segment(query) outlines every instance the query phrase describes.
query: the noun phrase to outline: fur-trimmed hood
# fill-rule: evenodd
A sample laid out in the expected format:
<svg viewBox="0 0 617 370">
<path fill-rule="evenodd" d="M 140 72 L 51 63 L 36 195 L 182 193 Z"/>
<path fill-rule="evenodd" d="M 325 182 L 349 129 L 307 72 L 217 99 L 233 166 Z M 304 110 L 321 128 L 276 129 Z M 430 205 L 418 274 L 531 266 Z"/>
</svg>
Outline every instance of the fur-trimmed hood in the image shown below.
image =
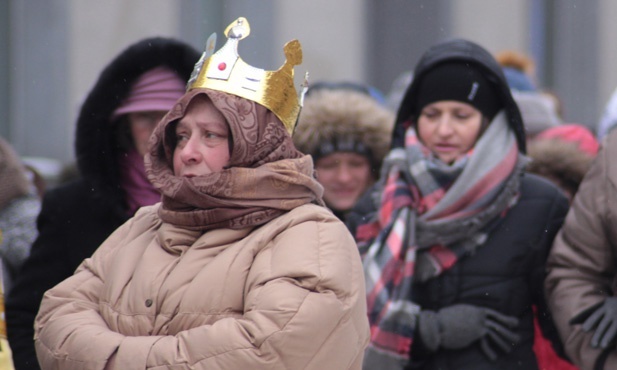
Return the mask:
<svg viewBox="0 0 617 370">
<path fill-rule="evenodd" d="M 526 140 L 522 117 L 518 107 L 513 98 L 501 67 L 490 53 L 480 46 L 468 40 L 457 39 L 437 44 L 428 49 L 420 59 L 413 73 L 413 79 L 404 96 L 397 114 L 392 141 L 392 147 L 404 147 L 404 138 L 405 132 L 408 127 L 408 122 L 413 112 L 418 93 L 420 82 L 426 73 L 444 62 L 457 61 L 473 64 L 485 72 L 485 77 L 491 82 L 505 108 L 508 122 L 516 137 L 520 153 L 526 153 Z"/>
<path fill-rule="evenodd" d="M 119 171 L 117 161 L 119 153 L 119 145 L 116 131 L 109 117 L 128 95 L 133 82 L 143 73 L 157 66 L 165 66 L 177 73 L 183 81 L 187 81 L 200 54 L 186 43 L 169 38 L 155 37 L 142 40 L 130 46 L 113 59 L 100 74 L 94 86 L 87 96 L 81 108 L 76 125 L 75 151 L 78 170 L 81 176 L 93 190 L 98 197 L 118 204 L 118 212 L 124 213 L 124 191 L 120 188 Z"/>
<path fill-rule="evenodd" d="M 30 184 L 26 175 L 26 169 L 18 154 L 10 144 L 4 139 L 0 137 L 0 210 L 2 210 L 12 201 L 17 198 L 27 195 L 30 191 Z M 0 229 L 0 244 L 2 237 Z"/>
<path fill-rule="evenodd" d="M 373 166 L 372 170 L 375 176 L 379 175 L 378 168 L 389 149 L 391 132 L 395 116 L 388 109 L 366 94 L 348 89 L 318 89 L 307 94 L 293 137 L 295 145 L 300 151 L 315 157 L 321 144 L 349 140 L 362 144 L 371 150 Z"/>
<path fill-rule="evenodd" d="M 594 157 L 583 151 L 573 142 L 568 142 L 555 138 L 549 139 L 541 139 L 533 140 L 528 143 L 528 156 L 532 159 L 527 167 L 527 171 L 544 177 L 552 181 L 559 187 L 567 192 L 571 195 L 575 194 L 582 180 L 589 169 Z"/>
</svg>

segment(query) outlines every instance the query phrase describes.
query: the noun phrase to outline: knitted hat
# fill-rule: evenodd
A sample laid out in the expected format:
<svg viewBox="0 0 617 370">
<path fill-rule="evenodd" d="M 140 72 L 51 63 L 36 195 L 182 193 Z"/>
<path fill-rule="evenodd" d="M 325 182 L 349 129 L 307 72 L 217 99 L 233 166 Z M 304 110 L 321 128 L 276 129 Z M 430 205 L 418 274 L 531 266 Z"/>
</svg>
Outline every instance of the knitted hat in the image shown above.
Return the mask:
<svg viewBox="0 0 617 370">
<path fill-rule="evenodd" d="M 534 76 L 535 64 L 532 58 L 520 52 L 512 50 L 506 50 L 499 53 L 495 57 L 497 62 L 501 65 L 509 87 L 513 90 L 525 92 L 538 91 L 531 76 Z"/>
<path fill-rule="evenodd" d="M 513 90 L 512 95 L 521 112 L 526 133 L 530 136 L 534 136 L 543 131 L 561 124 L 561 120 L 558 115 L 555 101 L 548 96 L 539 92 L 529 91 L 525 92 Z"/>
<path fill-rule="evenodd" d="M 137 79 L 131 88 L 129 95 L 112 114 L 112 120 L 123 114 L 144 111 L 167 111 L 171 109 L 176 102 L 185 92 L 185 84 L 178 75 L 167 68 L 159 66 L 144 73 Z"/>
<path fill-rule="evenodd" d="M 418 98 L 414 108 L 415 116 L 419 114 L 425 106 L 438 101 L 450 100 L 462 102 L 471 105 L 483 114 L 483 115 L 491 120 L 503 106 L 498 96 L 491 83 L 485 78 L 484 73 L 470 63 L 455 61 L 440 64 L 423 75 L 418 86 Z"/>
<path fill-rule="evenodd" d="M 525 154 L 526 142 L 525 132 L 519 109 L 512 97 L 511 91 L 503 74 L 502 66 L 498 64 L 493 55 L 481 46 L 471 41 L 463 39 L 455 39 L 436 44 L 430 47 L 422 56 L 414 69 L 412 81 L 404 95 L 397 113 L 392 138 L 392 148 L 405 147 L 405 134 L 408 128 L 413 125 L 418 115 L 417 105 L 420 95 L 420 84 L 426 74 L 441 64 L 450 63 L 457 63 L 471 66 L 480 71 L 485 78 L 490 84 L 490 90 L 494 91 L 495 95 L 506 114 L 508 124 L 516 137 L 519 151 Z"/>
<path fill-rule="evenodd" d="M 517 69 L 510 67 L 503 67 L 503 71 L 507 81 L 510 88 L 517 91 L 525 91 L 523 92 L 537 91 L 537 89 L 530 79 L 530 77 L 523 72 Z"/>
<path fill-rule="evenodd" d="M 344 90 L 350 90 L 359 92 L 368 95 L 374 99 L 380 104 L 385 105 L 386 103 L 386 98 L 382 92 L 376 88 L 370 85 L 349 81 L 334 82 L 324 81 L 319 81 L 311 84 L 306 92 L 306 96 L 308 96 L 314 92 L 322 89 L 337 90 L 343 89 Z"/>
<path fill-rule="evenodd" d="M 575 144 L 579 150 L 591 156 L 596 156 L 599 149 L 599 143 L 591 130 L 584 126 L 579 124 L 565 124 L 545 130 L 536 136 L 535 140 L 552 139 L 557 139 L 566 142 L 571 142 Z"/>
</svg>

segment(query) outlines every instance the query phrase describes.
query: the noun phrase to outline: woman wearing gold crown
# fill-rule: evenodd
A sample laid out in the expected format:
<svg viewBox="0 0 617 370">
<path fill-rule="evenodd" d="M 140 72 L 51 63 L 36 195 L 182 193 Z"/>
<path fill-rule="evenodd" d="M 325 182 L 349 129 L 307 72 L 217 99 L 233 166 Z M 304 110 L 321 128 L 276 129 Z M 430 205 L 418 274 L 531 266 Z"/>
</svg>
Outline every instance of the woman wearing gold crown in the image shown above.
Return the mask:
<svg viewBox="0 0 617 370">
<path fill-rule="evenodd" d="M 239 68 L 243 63 L 236 55 L 237 41 L 249 33 L 235 28 L 226 45 L 213 55 L 202 57 L 188 91 L 154 130 L 145 164 L 150 181 L 163 193 L 162 203 L 144 208 L 111 235 L 74 275 L 47 292 L 35 324 L 37 354 L 43 369 L 360 369 L 369 334 L 360 257 L 350 232 L 323 206 L 321 186 L 314 180 L 312 160 L 295 149 L 290 136 L 299 107 L 288 63 L 276 72 Z M 280 83 L 293 89 L 278 96 L 260 93 Z M 255 93 L 242 92 L 246 81 Z M 299 53 L 298 43 L 286 53 Z M 243 18 L 234 24 L 249 26 Z M 242 80 L 248 72 L 251 81 Z"/>
<path fill-rule="evenodd" d="M 526 160 L 523 122 L 500 67 L 490 53 L 475 43 L 463 39 L 436 44 L 425 53 L 414 70 L 414 77 L 404 96 L 395 121 L 392 149 L 384 161 L 381 178 L 376 187 L 362 199 L 348 219 L 362 250 L 366 276 L 367 302 L 372 337 L 364 362 L 365 369 L 395 370 L 400 369 L 445 370 L 538 369 L 537 362 L 532 348 L 534 332 L 532 304 L 539 308 L 543 328 L 558 342 L 543 296 L 546 258 L 553 239 L 562 223 L 568 207 L 567 199 L 554 185 L 536 176 L 524 173 Z"/>
</svg>

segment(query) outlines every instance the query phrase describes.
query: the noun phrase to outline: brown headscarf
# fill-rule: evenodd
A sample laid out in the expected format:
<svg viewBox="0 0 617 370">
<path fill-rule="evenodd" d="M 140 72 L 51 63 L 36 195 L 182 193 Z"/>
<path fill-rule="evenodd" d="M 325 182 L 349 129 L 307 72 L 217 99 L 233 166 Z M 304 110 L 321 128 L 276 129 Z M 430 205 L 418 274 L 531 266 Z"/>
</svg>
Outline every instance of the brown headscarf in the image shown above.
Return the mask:
<svg viewBox="0 0 617 370">
<path fill-rule="evenodd" d="M 19 157 L 10 144 L 0 137 L 0 209 L 4 208 L 8 203 L 14 199 L 28 194 L 30 189 L 30 184 L 26 174 L 26 169 Z"/>
<path fill-rule="evenodd" d="M 263 224 L 298 206 L 311 202 L 323 205 L 323 188 L 313 177 L 313 164 L 311 158 L 297 150 L 280 120 L 268 109 L 249 100 L 221 92 L 205 89 L 195 89 L 185 94 L 157 126 L 150 140 L 150 152 L 145 156 L 146 172 L 150 181 L 162 194 L 162 206 L 159 210 L 159 215 L 163 221 L 192 230 L 207 230 L 221 228 L 239 229 Z M 173 172 L 173 152 L 171 135 L 176 134 L 169 126 L 183 117 L 191 101 L 199 94 L 206 94 L 229 123 L 232 138 L 230 163 L 224 170 L 206 175 L 189 178 L 175 176 Z"/>
</svg>

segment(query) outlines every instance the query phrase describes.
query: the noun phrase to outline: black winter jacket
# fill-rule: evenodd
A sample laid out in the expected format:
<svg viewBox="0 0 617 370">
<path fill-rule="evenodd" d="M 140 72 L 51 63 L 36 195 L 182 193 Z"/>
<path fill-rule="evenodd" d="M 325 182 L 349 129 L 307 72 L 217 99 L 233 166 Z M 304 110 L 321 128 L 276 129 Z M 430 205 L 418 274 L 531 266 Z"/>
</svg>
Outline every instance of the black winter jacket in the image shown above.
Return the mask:
<svg viewBox="0 0 617 370">
<path fill-rule="evenodd" d="M 525 174 L 522 180 L 520 200 L 495 226 L 488 239 L 473 255 L 464 257 L 441 275 L 422 284 L 418 283 L 413 287 L 414 299 L 422 308 L 435 311 L 447 306 L 463 303 L 490 308 L 519 319 L 520 323 L 517 333 L 522 338 L 509 355 L 502 353 L 496 362 L 492 362 L 481 352 L 479 344 L 460 350 L 439 350 L 435 353 L 428 353 L 417 338 L 412 349 L 412 362 L 407 369 L 437 370 L 464 369 L 474 370 L 491 369 L 537 369 L 537 361 L 533 352 L 534 330 L 532 305 L 537 306 L 542 332 L 553 344 L 558 353 L 563 353 L 559 339 L 548 311 L 543 292 L 546 260 L 554 237 L 561 226 L 568 210 L 568 202 L 564 195 L 546 180 L 535 175 Z M 347 217 L 347 224 L 353 235 L 357 226 L 367 221 L 367 216 L 375 212 L 376 208 L 368 192 Z"/>
<path fill-rule="evenodd" d="M 475 370 L 490 369 L 537 369 L 537 360 L 533 351 L 534 332 L 532 304 L 538 308 L 542 328 L 544 333 L 554 344 L 558 353 L 563 354 L 557 334 L 547 309 L 543 293 L 546 260 L 554 237 L 562 225 L 569 206 L 565 195 L 548 181 L 532 174 L 525 174 L 521 180 L 520 197 L 517 204 L 513 207 L 495 223 L 490 223 L 489 238 L 474 253 L 460 258 L 453 267 L 438 276 L 423 283 L 415 282 L 411 299 L 423 309 L 436 311 L 444 307 L 464 303 L 493 309 L 504 314 L 517 317 L 521 322 L 516 332 L 522 337 L 509 354 L 502 353 L 496 362 L 492 362 L 481 350 L 478 342 L 460 350 L 439 349 L 432 354 L 424 348 L 419 335 L 415 335 L 411 351 L 411 360 L 406 369 L 438 370 L 463 369 Z M 525 153 L 525 132 L 520 112 L 512 97 L 501 68 L 488 52 L 474 43 L 464 40 L 455 40 L 435 45 L 424 54 L 414 71 L 414 79 L 405 94 L 396 118 L 392 142 L 392 148 L 404 146 L 405 131 L 418 113 L 413 104 L 417 101 L 418 87 L 425 73 L 441 63 L 455 60 L 473 64 L 484 72 L 485 77 L 490 81 L 504 106 L 509 125 L 517 140 L 520 152 Z M 358 226 L 375 220 L 380 182 L 367 192 L 346 217 L 346 222 L 353 236 Z"/>
<path fill-rule="evenodd" d="M 38 369 L 33 337 L 34 333 L 33 324 L 43 295 L 46 291 L 73 274 L 77 266 L 86 258 L 119 226 L 129 217 L 115 214 L 111 204 L 106 206 L 93 199 L 91 190 L 83 180 L 79 180 L 50 191 L 44 197 L 42 209 L 37 221 L 39 235 L 32 246 L 31 253 L 22 268 L 15 285 L 6 300 L 6 315 L 8 336 L 16 369 Z"/>
<path fill-rule="evenodd" d="M 113 112 L 129 93 L 132 83 L 143 73 L 160 65 L 168 67 L 186 81 L 199 57 L 199 53 L 187 44 L 171 39 L 158 37 L 145 39 L 134 44 L 118 55 L 101 73 L 98 80 L 83 104 L 77 122 L 75 149 L 80 179 L 48 191 L 44 198 L 37 224 L 39 235 L 32 247 L 31 254 L 24 264 L 6 301 L 7 332 L 17 370 L 30 370 L 39 368 L 35 353 L 33 324 L 44 292 L 72 275 L 79 264 L 86 258 L 119 226 L 129 218 L 124 191 L 120 186 L 118 155 L 120 148 L 118 126 L 109 120 Z"/>
</svg>

